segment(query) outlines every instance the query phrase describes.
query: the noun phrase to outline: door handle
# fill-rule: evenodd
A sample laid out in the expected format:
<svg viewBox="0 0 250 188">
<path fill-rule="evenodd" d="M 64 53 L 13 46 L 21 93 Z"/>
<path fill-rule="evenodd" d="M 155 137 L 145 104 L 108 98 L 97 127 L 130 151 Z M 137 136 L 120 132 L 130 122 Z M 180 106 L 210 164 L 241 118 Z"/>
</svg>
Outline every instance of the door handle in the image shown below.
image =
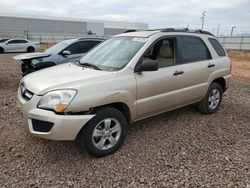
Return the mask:
<svg viewBox="0 0 250 188">
<path fill-rule="evenodd" d="M 208 64 L 208 66 L 206 67 L 210 68 L 215 67 L 215 64 Z"/>
<path fill-rule="evenodd" d="M 173 75 L 175 76 L 184 74 L 184 71 L 178 71 L 178 70 L 174 72 Z"/>
</svg>

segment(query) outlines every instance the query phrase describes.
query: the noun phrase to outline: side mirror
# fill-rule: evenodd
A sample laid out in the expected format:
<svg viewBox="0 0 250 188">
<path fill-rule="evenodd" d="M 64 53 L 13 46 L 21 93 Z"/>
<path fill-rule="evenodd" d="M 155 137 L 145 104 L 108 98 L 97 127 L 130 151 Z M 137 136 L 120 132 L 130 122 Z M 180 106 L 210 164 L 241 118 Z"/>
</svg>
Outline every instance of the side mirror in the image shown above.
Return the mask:
<svg viewBox="0 0 250 188">
<path fill-rule="evenodd" d="M 151 71 L 157 71 L 158 69 L 158 64 L 156 60 L 148 59 L 144 59 L 140 64 L 136 66 L 135 71 L 136 72 Z"/>
<path fill-rule="evenodd" d="M 8 42 L 5 42 L 5 45 L 8 45 Z"/>
<path fill-rule="evenodd" d="M 64 50 L 61 54 L 64 56 L 71 55 L 71 52 L 68 50 Z"/>
</svg>

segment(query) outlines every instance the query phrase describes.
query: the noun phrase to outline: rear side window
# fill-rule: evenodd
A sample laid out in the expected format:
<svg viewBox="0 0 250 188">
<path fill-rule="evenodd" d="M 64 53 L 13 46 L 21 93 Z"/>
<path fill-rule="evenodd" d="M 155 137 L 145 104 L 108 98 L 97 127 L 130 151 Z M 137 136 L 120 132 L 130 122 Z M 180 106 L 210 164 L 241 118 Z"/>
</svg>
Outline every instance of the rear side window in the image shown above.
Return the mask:
<svg viewBox="0 0 250 188">
<path fill-rule="evenodd" d="M 209 38 L 209 41 L 218 55 L 219 56 L 226 56 L 226 54 L 223 48 L 219 42 L 215 39 L 213 38 Z"/>
<path fill-rule="evenodd" d="M 24 40 L 18 40 L 18 43 L 28 43 L 28 41 Z"/>
<path fill-rule="evenodd" d="M 200 38 L 196 37 L 188 37 L 184 36 L 186 37 L 182 37 L 182 45 L 183 59 L 183 63 L 195 62 L 200 61 L 207 60 L 211 59 L 211 56 L 209 51 L 205 44 Z"/>
</svg>

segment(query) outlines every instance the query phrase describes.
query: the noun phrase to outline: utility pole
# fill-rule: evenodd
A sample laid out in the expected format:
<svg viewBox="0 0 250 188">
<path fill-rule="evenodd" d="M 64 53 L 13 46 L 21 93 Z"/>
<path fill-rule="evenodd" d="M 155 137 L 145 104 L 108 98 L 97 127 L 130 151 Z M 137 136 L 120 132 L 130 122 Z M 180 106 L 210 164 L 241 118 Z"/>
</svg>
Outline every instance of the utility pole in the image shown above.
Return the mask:
<svg viewBox="0 0 250 188">
<path fill-rule="evenodd" d="M 212 32 L 214 36 L 215 34 L 215 28 L 213 28 L 213 32 Z"/>
<path fill-rule="evenodd" d="M 235 26 L 231 28 L 231 37 L 233 35 L 233 31 L 236 27 Z"/>
<path fill-rule="evenodd" d="M 202 21 L 202 31 L 204 27 L 205 15 L 206 17 L 206 11 L 203 11 L 201 19 Z"/>
<path fill-rule="evenodd" d="M 217 31 L 217 36 L 219 36 L 220 24 L 218 24 Z"/>
</svg>

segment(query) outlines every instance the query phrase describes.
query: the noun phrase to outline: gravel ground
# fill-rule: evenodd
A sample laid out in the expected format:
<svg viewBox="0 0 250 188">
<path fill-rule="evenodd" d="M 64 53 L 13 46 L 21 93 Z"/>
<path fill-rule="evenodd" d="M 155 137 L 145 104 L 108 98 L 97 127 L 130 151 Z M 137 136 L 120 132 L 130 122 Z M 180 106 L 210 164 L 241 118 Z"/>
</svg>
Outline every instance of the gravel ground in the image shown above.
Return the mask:
<svg viewBox="0 0 250 188">
<path fill-rule="evenodd" d="M 0 187 L 176 187 L 250 187 L 250 80 L 244 79 L 240 81 L 236 78 L 233 82 L 230 90 L 226 92 L 222 105 L 218 113 L 211 115 L 205 115 L 201 114 L 191 107 L 187 107 L 163 114 L 138 122 L 131 126 L 125 143 L 117 153 L 103 158 L 92 158 L 83 151 L 73 142 L 58 142 L 45 140 L 29 136 L 24 132 L 18 108 L 16 104 L 16 93 L 19 80 L 19 64 L 10 58 L 15 54 L 0 55 L 0 130 Z"/>
</svg>

